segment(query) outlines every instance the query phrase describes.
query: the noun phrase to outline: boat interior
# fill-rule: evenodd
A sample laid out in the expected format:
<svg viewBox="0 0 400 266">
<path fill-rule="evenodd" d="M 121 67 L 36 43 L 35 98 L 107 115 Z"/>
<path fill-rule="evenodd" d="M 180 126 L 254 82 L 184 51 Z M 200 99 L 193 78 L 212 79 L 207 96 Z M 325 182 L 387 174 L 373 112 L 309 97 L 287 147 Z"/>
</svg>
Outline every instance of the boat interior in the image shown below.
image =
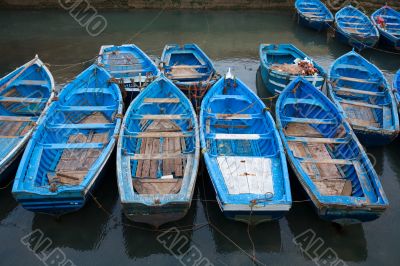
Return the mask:
<svg viewBox="0 0 400 266">
<path fill-rule="evenodd" d="M 46 106 L 48 100 L 52 89 L 50 78 L 41 66 L 35 64 L 25 69 L 23 69 L 13 77 L 5 81 L 0 84 L 0 142 L 2 149 L 0 152 L 0 160 L 4 158 L 26 134 L 34 127 L 37 120 Z"/>
<path fill-rule="evenodd" d="M 148 77 L 152 76 L 157 74 L 157 69 L 153 62 L 147 58 L 139 50 L 129 46 L 123 47 L 111 46 L 104 49 L 101 55 L 101 62 L 107 70 L 111 73 L 113 77 L 119 79 L 123 79 L 128 82 L 132 82 L 131 79 L 135 82 L 145 82 Z"/>
<path fill-rule="evenodd" d="M 140 194 L 177 194 L 181 190 L 183 178 L 187 176 L 194 159 L 195 149 L 195 132 L 192 113 L 188 103 L 182 102 L 182 98 L 175 92 L 169 89 L 170 84 L 161 79 L 150 91 L 147 90 L 140 103 L 133 109 L 129 112 L 123 134 L 123 146 L 122 150 L 123 156 L 129 157 L 130 163 L 130 170 L 133 181 L 133 186 L 136 192 Z"/>
<path fill-rule="evenodd" d="M 73 186 L 81 184 L 90 171 L 97 171 L 91 167 L 101 155 L 103 150 L 108 144 L 114 133 L 119 105 L 117 93 L 117 89 L 113 90 L 109 86 L 107 81 L 99 81 L 97 77 L 90 76 L 79 88 L 72 87 L 79 81 L 69 84 L 70 88 L 64 88 L 70 92 L 61 94 L 57 104 L 48 112 L 52 112 L 52 116 L 47 116 L 42 126 L 39 128 L 35 138 L 36 141 L 31 160 L 37 160 L 39 165 L 32 171 L 37 171 L 35 182 L 35 186 L 50 186 L 50 190 L 59 185 L 69 185 Z M 103 73 L 98 75 L 106 75 Z"/>
<path fill-rule="evenodd" d="M 320 20 L 322 19 L 329 18 L 329 14 L 321 4 L 320 2 L 316 1 L 301 1 L 297 6 L 303 15 L 312 19 L 316 19 Z"/>
<path fill-rule="evenodd" d="M 355 126 L 365 127 L 382 128 L 386 129 L 391 128 L 393 124 L 392 103 L 389 90 L 385 82 L 382 77 L 367 67 L 361 58 L 353 56 L 349 58 L 344 58 L 334 65 L 331 71 L 331 79 L 332 91 L 346 114 L 350 123 Z"/>
<path fill-rule="evenodd" d="M 205 138 L 207 151 L 214 160 L 222 174 L 225 183 L 228 189 L 229 194 L 272 194 L 280 198 L 284 189 L 276 189 L 279 186 L 283 187 L 282 174 L 281 165 L 279 149 L 274 132 L 274 127 L 271 122 L 266 118 L 263 107 L 251 93 L 235 81 L 229 79 L 223 84 L 219 83 L 220 87 L 209 100 L 207 104 L 206 109 L 202 111 L 205 127 Z"/>
<path fill-rule="evenodd" d="M 164 59 L 164 65 L 166 76 L 173 80 L 177 80 L 183 82 L 192 82 L 205 81 L 211 79 L 214 72 L 213 68 L 202 58 L 202 54 L 199 53 L 199 51 L 190 48 L 176 49 L 172 48 L 165 53 L 167 53 Z"/>
<path fill-rule="evenodd" d="M 288 97 L 283 100 L 279 109 L 283 131 L 290 149 L 293 155 L 307 176 L 314 184 L 322 196 L 344 196 L 363 197 L 367 196 L 371 199 L 376 199 L 375 193 L 370 189 L 371 185 L 368 177 L 369 173 L 364 164 L 360 154 L 360 150 L 349 131 L 347 131 L 340 119 L 332 108 L 326 105 L 323 101 L 304 90 L 299 89 L 295 89 Z M 296 85 L 301 86 L 302 82 Z"/>
</svg>

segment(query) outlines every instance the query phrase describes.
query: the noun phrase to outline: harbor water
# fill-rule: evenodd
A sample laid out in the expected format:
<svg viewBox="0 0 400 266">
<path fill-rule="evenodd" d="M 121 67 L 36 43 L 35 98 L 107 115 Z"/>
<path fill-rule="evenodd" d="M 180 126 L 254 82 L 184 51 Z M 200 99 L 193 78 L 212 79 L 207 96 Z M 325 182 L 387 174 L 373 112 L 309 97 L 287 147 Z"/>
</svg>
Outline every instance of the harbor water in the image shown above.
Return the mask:
<svg viewBox="0 0 400 266">
<path fill-rule="evenodd" d="M 157 230 L 142 224 L 136 224 L 125 219 L 120 205 L 116 181 L 115 158 L 113 157 L 105 170 L 106 174 L 86 206 L 78 212 L 58 218 L 28 212 L 16 203 L 11 193 L 11 185 L 0 190 L 0 265 L 60 265 L 61 260 L 66 265 L 180 265 L 194 265 L 193 261 L 218 265 L 329 265 L 334 261 L 338 265 L 398 265 L 400 258 L 400 231 L 397 227 L 400 222 L 400 144 L 395 142 L 387 146 L 367 150 L 382 183 L 391 206 L 377 221 L 342 228 L 319 219 L 291 171 L 291 187 L 295 201 L 289 214 L 280 220 L 252 227 L 225 219 L 219 209 L 212 186 L 204 166 L 200 167 L 193 203 L 188 215 L 180 221 L 163 226 Z M 218 72 L 225 73 L 230 67 L 234 74 L 247 84 L 262 97 L 268 96 L 256 76 L 259 64 L 258 49 L 260 43 L 292 43 L 314 59 L 327 70 L 334 60 L 351 49 L 333 39 L 328 39 L 326 33 L 319 33 L 298 26 L 289 11 L 182 11 L 167 10 L 99 11 L 106 21 L 105 31 L 94 33 L 64 10 L 22 11 L 0 11 L 0 75 L 4 75 L 31 59 L 37 54 L 49 65 L 59 89 L 94 61 L 101 45 L 135 43 L 157 61 L 166 43 L 197 43 L 214 62 Z M 400 56 L 377 50 L 366 50 L 361 54 L 380 68 L 390 83 L 400 64 Z"/>
</svg>

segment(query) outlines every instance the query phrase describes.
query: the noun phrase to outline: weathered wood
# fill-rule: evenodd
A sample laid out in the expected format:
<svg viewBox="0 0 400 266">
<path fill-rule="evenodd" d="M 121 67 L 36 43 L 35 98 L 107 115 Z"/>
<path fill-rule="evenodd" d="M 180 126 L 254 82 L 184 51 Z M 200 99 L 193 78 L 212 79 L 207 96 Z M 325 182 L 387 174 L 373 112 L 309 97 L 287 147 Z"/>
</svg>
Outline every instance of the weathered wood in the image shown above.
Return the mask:
<svg viewBox="0 0 400 266">
<path fill-rule="evenodd" d="M 335 91 L 340 93 L 341 92 L 353 94 L 369 95 L 372 96 L 384 96 L 386 95 L 382 92 L 375 92 L 363 90 L 360 90 L 343 87 L 337 87 L 336 86 Z"/>
<path fill-rule="evenodd" d="M 158 115 L 144 115 L 139 118 L 142 120 L 180 120 L 185 118 L 181 115 L 174 115 L 160 114 Z"/>
<path fill-rule="evenodd" d="M 301 137 L 319 137 L 322 135 L 318 131 L 309 125 L 295 122 L 291 122 L 285 127 L 284 131 L 286 136 Z"/>
<path fill-rule="evenodd" d="M 351 160 L 345 159 L 322 159 L 304 158 L 297 158 L 299 159 L 301 163 L 305 163 L 322 164 L 327 164 L 344 165 L 353 165 L 353 163 Z"/>
<path fill-rule="evenodd" d="M 161 195 L 170 194 L 177 194 L 180 190 L 182 183 L 182 179 L 142 179 L 136 178 L 134 179 L 133 180 L 133 185 L 136 191 L 140 194 L 157 194 Z"/>
<path fill-rule="evenodd" d="M 0 102 L 6 102 L 17 103 L 34 104 L 34 103 L 38 104 L 44 102 L 48 101 L 47 100 L 46 98 L 33 98 L 15 97 L 4 97 L 0 96 Z"/>
<path fill-rule="evenodd" d="M 157 178 L 157 174 L 159 163 L 159 161 L 152 158 L 150 161 L 150 168 L 149 177 L 152 178 Z M 152 154 L 158 153 L 160 150 L 160 139 L 153 139 L 152 148 Z"/>
<path fill-rule="evenodd" d="M 37 118 L 38 117 L 26 116 L 0 116 L 0 121 L 17 122 L 34 122 Z"/>
<path fill-rule="evenodd" d="M 287 137 L 287 141 L 290 142 L 296 142 L 311 143 L 330 144 L 343 144 L 349 142 L 345 139 L 339 138 L 318 138 L 300 137 Z"/>
<path fill-rule="evenodd" d="M 179 159 L 187 158 L 188 156 L 187 154 L 183 154 L 179 152 L 180 153 L 172 153 L 148 154 L 136 154 L 130 157 L 131 160 L 151 160 L 149 159 L 158 160 L 177 159 L 181 158 Z"/>
<path fill-rule="evenodd" d="M 346 196 L 351 196 L 352 190 L 351 185 L 351 181 L 344 179 L 331 179 L 327 180 L 314 180 L 314 183 L 318 189 L 321 194 L 327 196 L 337 196 L 341 195 Z"/>
<path fill-rule="evenodd" d="M 340 77 L 334 78 L 337 80 L 342 80 L 355 82 L 359 83 L 372 84 L 376 84 L 380 83 L 378 81 L 374 81 L 362 79 L 357 78 L 347 77 L 342 76 Z"/>
<path fill-rule="evenodd" d="M 127 136 L 125 137 L 143 138 L 177 138 L 189 136 L 190 134 L 185 133 L 181 132 L 140 132 L 142 133 L 138 133 L 138 135 L 134 136 Z"/>
<path fill-rule="evenodd" d="M 247 114 L 216 114 L 216 118 L 219 119 L 225 119 L 229 120 L 238 119 L 251 119 L 251 115 Z"/>
<path fill-rule="evenodd" d="M 341 99 L 340 102 L 341 103 L 347 104 L 350 105 L 366 107 L 370 108 L 381 109 L 384 107 L 381 105 L 370 104 L 368 103 L 356 101 L 345 100 Z"/>
<path fill-rule="evenodd" d="M 180 101 L 180 99 L 178 98 L 146 98 L 142 101 L 145 103 L 179 103 Z"/>
<path fill-rule="evenodd" d="M 227 134 L 217 133 L 219 134 L 215 134 L 215 139 L 218 140 L 257 140 L 261 138 L 262 137 L 258 134 Z"/>
</svg>

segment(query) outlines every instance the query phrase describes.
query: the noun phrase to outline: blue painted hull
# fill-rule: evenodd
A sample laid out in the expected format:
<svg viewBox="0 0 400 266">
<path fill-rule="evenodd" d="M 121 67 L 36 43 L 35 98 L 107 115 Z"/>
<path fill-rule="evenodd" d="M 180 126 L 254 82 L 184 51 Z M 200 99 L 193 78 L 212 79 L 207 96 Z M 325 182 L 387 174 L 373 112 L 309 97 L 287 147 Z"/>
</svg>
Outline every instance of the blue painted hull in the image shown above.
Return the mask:
<svg viewBox="0 0 400 266">
<path fill-rule="evenodd" d="M 348 118 L 348 121 L 362 144 L 367 147 L 387 145 L 396 138 L 400 130 L 398 112 L 396 105 L 396 100 L 383 74 L 379 69 L 357 53 L 353 51 L 338 58 L 332 65 L 330 72 L 330 81 L 328 87 L 328 96 Z M 371 121 L 371 116 L 375 119 Z"/>
<path fill-rule="evenodd" d="M 327 29 L 330 28 L 333 23 L 333 21 L 328 22 L 322 21 L 320 21 L 310 20 L 300 14 L 297 14 L 299 24 L 306 27 L 319 31 L 322 31 Z"/>
<path fill-rule="evenodd" d="M 348 5 L 336 13 L 335 18 L 336 38 L 343 43 L 351 46 L 360 51 L 366 48 L 371 48 L 375 46 L 379 39 L 379 32 L 373 23 L 363 12 L 352 6 Z"/>
<path fill-rule="evenodd" d="M 398 35 L 399 31 L 400 19 L 400 13 L 389 6 L 385 5 L 385 6 L 381 8 L 374 12 L 371 16 L 371 20 L 378 29 L 380 33 L 380 45 L 384 48 L 391 50 L 400 51 L 400 36 Z M 382 27 L 378 22 L 379 18 L 383 20 L 385 24 L 385 27 Z"/>
<path fill-rule="evenodd" d="M 57 100 L 51 104 L 45 117 L 41 120 L 28 145 L 23 156 L 17 172 L 12 192 L 17 201 L 26 209 L 30 211 L 44 213 L 57 216 L 76 211 L 83 207 L 85 203 L 98 184 L 116 144 L 116 136 L 119 132 L 123 107 L 122 96 L 117 85 L 109 82 L 110 74 L 104 69 L 96 65 L 92 65 L 64 87 Z"/>
<path fill-rule="evenodd" d="M 382 215 L 385 210 L 383 207 L 381 210 L 375 209 L 377 210 L 363 209 L 354 210 L 350 209 L 348 210 L 341 208 L 321 208 L 323 209 L 318 209 L 317 213 L 321 219 L 333 222 L 342 225 L 347 225 L 356 224 L 373 221 L 377 219 Z"/>
<path fill-rule="evenodd" d="M 295 3 L 295 7 L 297 12 L 297 16 L 299 24 L 312 29 L 319 31 L 329 28 L 332 23 L 334 19 L 333 15 L 329 9 L 325 5 L 325 4 L 318 0 L 297 0 Z"/>
<path fill-rule="evenodd" d="M 226 78 L 222 78 L 212 87 L 203 100 L 200 116 L 201 142 L 206 167 L 216 194 L 217 201 L 222 212 L 227 218 L 253 225 L 281 218 L 290 209 L 292 201 L 286 162 L 281 144 L 271 115 L 265 111 L 265 105 L 247 86 L 228 72 Z M 230 171 L 231 167 L 237 167 L 237 175 L 244 178 L 249 175 L 252 179 L 243 182 L 248 182 L 246 187 L 236 181 L 234 172 Z M 260 164 L 250 170 L 255 163 Z M 237 110 L 246 110 L 238 114 Z M 243 121 L 240 116 L 244 116 Z"/>
<path fill-rule="evenodd" d="M 277 45 L 269 44 L 261 44 L 259 49 L 260 65 L 260 72 L 265 87 L 270 95 L 278 94 L 292 81 L 298 77 L 298 75 L 292 75 L 288 73 L 271 69 L 272 65 L 277 64 L 293 64 L 295 59 L 311 58 L 291 44 L 281 44 Z M 323 68 L 315 62 L 313 60 L 314 67 L 320 72 L 316 75 L 310 76 L 302 76 L 321 90 L 325 82 L 325 72 Z"/>
<path fill-rule="evenodd" d="M 171 222 L 177 221 L 183 218 L 188 212 L 191 206 L 191 202 L 175 202 L 177 203 L 172 202 L 170 203 L 158 206 L 154 205 L 153 206 L 139 203 L 122 203 L 124 213 L 126 217 L 130 220 L 135 222 L 149 224 L 157 228 L 162 225 Z"/>
<path fill-rule="evenodd" d="M 350 46 L 354 47 L 357 51 L 361 51 L 367 48 L 370 48 L 375 46 L 378 41 L 379 38 L 376 37 L 367 39 L 360 39 L 354 36 L 345 33 L 337 29 L 335 37 L 341 42 Z"/>
<path fill-rule="evenodd" d="M 297 78 L 297 76 L 287 75 L 286 74 L 272 73 L 262 64 L 260 66 L 261 73 L 260 71 L 264 87 L 265 87 L 270 95 L 275 95 L 283 90 L 283 88 L 287 86 L 291 82 L 295 79 Z M 315 82 L 315 86 L 318 88 L 322 88 L 325 82 L 325 80 L 321 81 L 319 81 Z M 313 78 L 309 78 L 310 81 L 313 82 Z"/>
<path fill-rule="evenodd" d="M 197 113 L 199 112 L 202 100 L 207 91 L 213 86 L 219 77 L 211 60 L 200 47 L 195 44 L 185 44 L 181 46 L 176 44 L 169 44 L 165 46 L 161 56 L 161 61 L 164 65 L 163 68 L 165 76 L 172 80 L 176 86 L 177 86 L 182 90 L 192 103 Z M 174 73 L 178 70 L 174 67 L 187 67 L 185 68 L 193 73 L 185 74 Z"/>
<path fill-rule="evenodd" d="M 156 227 L 166 223 L 178 220 L 184 217 L 190 208 L 196 180 L 200 154 L 197 118 L 193 107 L 182 91 L 169 80 L 162 75 L 138 95 L 127 110 L 122 126 L 123 129 L 119 137 L 117 152 L 117 171 L 119 195 L 125 216 L 132 221 L 149 224 Z M 149 156 L 154 159 L 144 161 L 143 156 Z M 143 166 L 148 161 L 149 165 Z M 150 148 L 151 154 L 147 153 Z M 184 157 L 185 163 L 181 162 Z M 143 125 L 143 120 L 147 121 Z"/>
<path fill-rule="evenodd" d="M 379 179 L 368 157 L 342 113 L 327 97 L 303 79 L 299 78 L 289 85 L 281 94 L 276 105 L 276 113 L 277 125 L 287 152 L 290 164 L 300 183 L 308 195 L 317 213 L 322 219 L 345 225 L 371 221 L 376 219 L 390 206 Z M 298 123 L 304 124 L 303 128 L 296 127 Z M 324 174 L 324 169 L 330 172 Z"/>
</svg>

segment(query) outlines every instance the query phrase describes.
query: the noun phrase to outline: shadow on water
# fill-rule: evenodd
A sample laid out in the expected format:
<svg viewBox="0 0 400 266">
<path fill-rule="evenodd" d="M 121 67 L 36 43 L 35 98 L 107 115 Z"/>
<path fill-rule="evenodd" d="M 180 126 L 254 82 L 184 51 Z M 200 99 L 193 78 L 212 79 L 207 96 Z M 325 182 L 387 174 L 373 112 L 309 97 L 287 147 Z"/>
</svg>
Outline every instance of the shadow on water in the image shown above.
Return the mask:
<svg viewBox="0 0 400 266">
<path fill-rule="evenodd" d="M 145 224 L 132 222 L 124 214 L 122 210 L 120 216 L 121 216 L 123 237 L 124 241 L 125 252 L 129 258 L 145 258 L 155 254 L 170 254 L 169 250 L 165 248 L 158 238 L 165 240 L 169 243 L 167 239 L 172 240 L 176 235 L 181 240 L 177 242 L 179 247 L 179 243 L 187 242 L 187 244 L 179 251 L 183 253 L 185 249 L 187 249 L 192 240 L 193 232 L 193 227 L 196 219 L 197 201 L 193 199 L 191 207 L 184 218 L 178 221 L 169 223 L 162 226 L 158 229 Z M 195 199 L 198 197 L 196 188 L 193 198 Z M 179 230 L 179 234 L 174 235 L 175 229 Z M 137 240 L 145 240 L 145 244 L 142 242 Z M 167 233 L 166 231 L 170 232 L 172 233 Z"/>
<path fill-rule="evenodd" d="M 79 251 L 94 250 L 100 246 L 102 240 L 108 232 L 107 223 L 112 220 L 108 212 L 112 212 L 117 202 L 118 196 L 115 173 L 115 159 L 109 159 L 114 163 L 109 163 L 104 170 L 104 175 L 97 187 L 93 195 L 100 204 L 102 208 L 89 196 L 88 200 L 83 208 L 77 212 L 65 215 L 58 218 L 43 214 L 35 214 L 32 223 L 32 231 L 39 229 L 48 237 L 52 240 L 55 247 L 68 247 Z"/>
<path fill-rule="evenodd" d="M 383 175 L 384 167 L 384 152 L 385 148 L 383 147 L 375 147 L 366 149 L 365 150 L 372 164 L 378 175 L 378 176 L 382 176 Z"/>
<path fill-rule="evenodd" d="M 231 220 L 226 218 L 221 211 L 215 199 L 215 193 L 209 176 L 205 170 L 199 178 L 199 186 L 201 194 L 203 208 L 208 215 L 211 224 L 215 225 L 210 227 L 217 252 L 221 254 L 230 253 L 236 253 L 239 249 L 231 242 L 233 242 L 251 254 L 252 250 L 252 246 L 247 231 L 248 225 L 244 223 Z M 254 227 L 250 227 L 250 234 L 255 246 L 256 252 L 280 252 L 282 247 L 279 221 L 273 221 L 260 224 Z M 215 226 L 218 230 L 213 227 Z"/>
<path fill-rule="evenodd" d="M 16 208 L 18 204 L 12 195 L 11 190 L 12 192 L 12 184 L 9 185 L 6 184 L 1 186 L 8 186 L 1 190 L 0 191 L 0 201 L 1 205 L 0 212 L 0 222 L 8 217 L 12 211 Z"/>
<path fill-rule="evenodd" d="M 368 259 L 368 255 L 367 242 L 362 224 L 341 227 L 328 221 L 325 221 L 319 218 L 311 202 L 307 201 L 309 199 L 294 173 L 291 169 L 289 170 L 293 199 L 294 203 L 290 212 L 286 217 L 290 230 L 295 238 L 310 230 L 315 233 L 314 241 L 321 238 L 323 245 L 319 246 L 318 244 L 309 246 L 308 253 L 315 256 L 320 255 L 329 248 L 333 249 L 339 258 L 346 262 L 350 261 L 355 262 L 362 262 Z M 318 242 L 310 242 L 314 243 Z"/>
</svg>

